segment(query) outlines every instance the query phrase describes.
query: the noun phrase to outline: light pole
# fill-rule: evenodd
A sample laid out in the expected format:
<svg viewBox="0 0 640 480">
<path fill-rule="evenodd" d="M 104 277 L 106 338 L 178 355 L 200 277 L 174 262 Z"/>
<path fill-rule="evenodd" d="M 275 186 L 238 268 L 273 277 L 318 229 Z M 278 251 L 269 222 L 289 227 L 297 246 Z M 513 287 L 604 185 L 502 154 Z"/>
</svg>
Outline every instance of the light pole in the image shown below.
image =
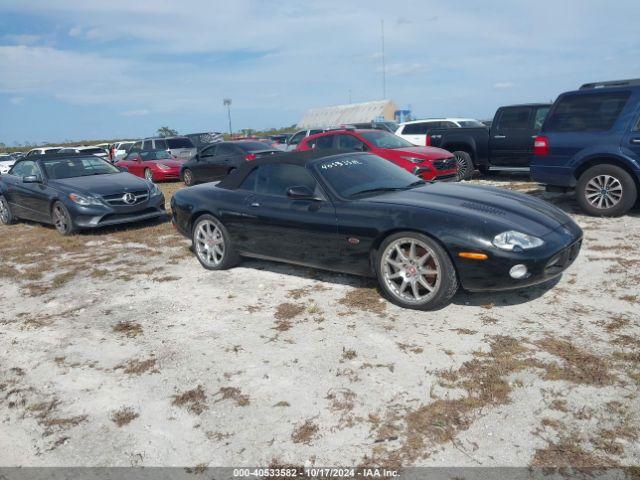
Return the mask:
<svg viewBox="0 0 640 480">
<path fill-rule="evenodd" d="M 230 107 L 233 101 L 229 98 L 225 98 L 224 100 L 223 98 L 223 105 L 227 107 L 228 115 L 229 134 L 232 135 L 232 127 L 231 120 Z"/>
</svg>

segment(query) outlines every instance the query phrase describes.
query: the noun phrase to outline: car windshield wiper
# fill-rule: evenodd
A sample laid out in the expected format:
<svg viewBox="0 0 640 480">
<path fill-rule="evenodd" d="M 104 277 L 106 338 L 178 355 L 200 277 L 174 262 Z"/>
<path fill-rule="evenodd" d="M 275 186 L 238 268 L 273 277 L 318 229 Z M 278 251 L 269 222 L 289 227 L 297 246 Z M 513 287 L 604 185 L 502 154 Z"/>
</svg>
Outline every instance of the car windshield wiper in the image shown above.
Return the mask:
<svg viewBox="0 0 640 480">
<path fill-rule="evenodd" d="M 353 197 L 359 195 L 368 193 L 385 192 L 404 190 L 407 187 L 376 187 L 378 188 L 374 188 L 362 190 L 349 195 L 349 197 Z"/>
</svg>

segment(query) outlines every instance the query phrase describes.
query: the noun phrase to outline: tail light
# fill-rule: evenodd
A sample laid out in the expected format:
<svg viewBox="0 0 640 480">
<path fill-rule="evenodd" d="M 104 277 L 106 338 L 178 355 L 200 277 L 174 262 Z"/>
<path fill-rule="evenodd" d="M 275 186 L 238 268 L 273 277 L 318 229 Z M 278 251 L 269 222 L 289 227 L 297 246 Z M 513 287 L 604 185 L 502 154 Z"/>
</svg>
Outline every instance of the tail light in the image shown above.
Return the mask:
<svg viewBox="0 0 640 480">
<path fill-rule="evenodd" d="M 425 137 L 425 146 L 431 146 L 431 137 L 428 133 Z"/>
<path fill-rule="evenodd" d="M 251 161 L 256 159 L 258 157 L 255 154 L 251 153 L 247 154 L 245 157 L 246 162 L 247 161 Z"/>
<path fill-rule="evenodd" d="M 537 136 L 534 141 L 534 145 L 533 154 L 537 156 L 545 156 L 549 155 L 550 147 L 548 138 L 544 136 Z"/>
</svg>

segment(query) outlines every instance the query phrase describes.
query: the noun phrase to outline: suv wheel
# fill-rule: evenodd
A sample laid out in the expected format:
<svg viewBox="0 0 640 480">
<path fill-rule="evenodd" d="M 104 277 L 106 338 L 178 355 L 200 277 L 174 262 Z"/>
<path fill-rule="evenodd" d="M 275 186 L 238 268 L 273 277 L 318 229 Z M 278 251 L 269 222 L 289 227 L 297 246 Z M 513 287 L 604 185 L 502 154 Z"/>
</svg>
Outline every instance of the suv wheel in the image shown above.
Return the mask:
<svg viewBox="0 0 640 480">
<path fill-rule="evenodd" d="M 614 165 L 604 164 L 592 167 L 587 170 L 579 177 L 576 189 L 577 200 L 581 208 L 590 215 L 597 216 L 615 217 L 623 215 L 631 209 L 637 200 L 637 188 L 633 179 L 625 170 Z"/>
<path fill-rule="evenodd" d="M 474 169 L 474 165 L 471 157 L 468 152 L 460 151 L 454 151 L 453 154 L 456 160 L 458 168 L 458 180 L 468 180 L 473 177 Z"/>
<path fill-rule="evenodd" d="M 434 240 L 422 234 L 414 232 L 400 232 L 385 239 L 378 250 L 375 267 L 378 280 L 381 290 L 390 301 L 401 307 L 422 310 L 433 310 L 447 305 L 458 289 L 458 282 L 455 269 L 446 251 Z"/>
</svg>

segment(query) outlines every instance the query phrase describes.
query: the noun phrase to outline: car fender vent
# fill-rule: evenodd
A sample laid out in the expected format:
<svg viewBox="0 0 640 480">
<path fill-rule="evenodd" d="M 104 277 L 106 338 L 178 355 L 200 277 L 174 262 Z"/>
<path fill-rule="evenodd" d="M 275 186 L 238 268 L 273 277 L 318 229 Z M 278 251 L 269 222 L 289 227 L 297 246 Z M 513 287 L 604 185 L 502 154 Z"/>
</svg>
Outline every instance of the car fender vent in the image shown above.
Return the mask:
<svg viewBox="0 0 640 480">
<path fill-rule="evenodd" d="M 493 207 L 485 205 L 468 202 L 464 202 L 460 205 L 467 208 L 485 213 L 502 216 L 507 215 L 505 211 L 498 208 Z"/>
</svg>

